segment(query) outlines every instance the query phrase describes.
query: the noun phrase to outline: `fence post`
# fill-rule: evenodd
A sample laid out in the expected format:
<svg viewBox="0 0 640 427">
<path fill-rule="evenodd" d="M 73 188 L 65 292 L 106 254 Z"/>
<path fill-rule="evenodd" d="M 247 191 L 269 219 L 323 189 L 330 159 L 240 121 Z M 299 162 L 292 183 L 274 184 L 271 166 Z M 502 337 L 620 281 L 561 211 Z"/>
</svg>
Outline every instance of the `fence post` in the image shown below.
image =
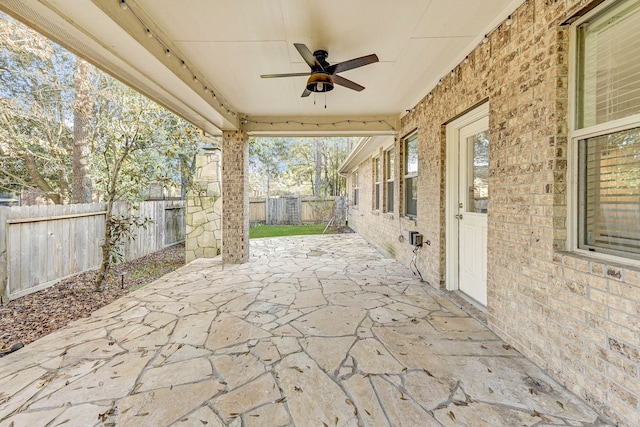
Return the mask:
<svg viewBox="0 0 640 427">
<path fill-rule="evenodd" d="M 8 269 L 7 254 L 8 226 L 6 222 L 7 212 L 8 208 L 0 207 L 0 229 L 3 230 L 2 238 L 0 238 L 0 305 L 8 302 L 9 298 L 7 286 Z"/>
</svg>

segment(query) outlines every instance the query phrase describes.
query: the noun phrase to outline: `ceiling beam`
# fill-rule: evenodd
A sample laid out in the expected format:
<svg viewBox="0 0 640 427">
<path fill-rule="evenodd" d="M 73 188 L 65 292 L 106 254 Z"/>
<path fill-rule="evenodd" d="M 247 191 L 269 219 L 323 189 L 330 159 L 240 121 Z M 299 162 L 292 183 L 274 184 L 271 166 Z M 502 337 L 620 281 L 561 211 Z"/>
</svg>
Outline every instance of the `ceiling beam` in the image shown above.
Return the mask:
<svg viewBox="0 0 640 427">
<path fill-rule="evenodd" d="M 241 118 L 245 131 L 251 136 L 332 136 L 357 136 L 396 135 L 400 125 L 399 116 L 393 115 L 383 115 L 381 116 L 253 116 Z"/>
</svg>

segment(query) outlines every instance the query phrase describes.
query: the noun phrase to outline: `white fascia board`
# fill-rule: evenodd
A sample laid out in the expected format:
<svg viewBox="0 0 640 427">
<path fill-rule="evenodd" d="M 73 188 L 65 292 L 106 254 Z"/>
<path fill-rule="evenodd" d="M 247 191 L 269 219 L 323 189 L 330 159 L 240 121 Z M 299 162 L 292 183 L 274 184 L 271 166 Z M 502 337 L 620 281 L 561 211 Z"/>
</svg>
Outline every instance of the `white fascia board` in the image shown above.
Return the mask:
<svg viewBox="0 0 640 427">
<path fill-rule="evenodd" d="M 379 152 L 380 148 L 385 148 L 394 144 L 394 136 L 390 135 L 379 135 L 377 136 L 363 137 L 349 155 L 339 168 L 339 173 L 344 176 L 356 169 L 358 165 L 368 158 L 374 156 Z"/>
</svg>

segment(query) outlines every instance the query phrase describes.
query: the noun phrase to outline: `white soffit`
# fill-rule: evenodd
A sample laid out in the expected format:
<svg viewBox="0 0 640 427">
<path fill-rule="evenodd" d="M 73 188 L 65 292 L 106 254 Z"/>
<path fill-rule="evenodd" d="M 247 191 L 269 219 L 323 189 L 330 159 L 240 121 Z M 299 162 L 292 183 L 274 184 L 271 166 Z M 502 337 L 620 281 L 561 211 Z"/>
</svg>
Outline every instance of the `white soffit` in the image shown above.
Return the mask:
<svg viewBox="0 0 640 427">
<path fill-rule="evenodd" d="M 127 10 L 119 8 L 120 0 L 71 1 L 67 0 L 4 0 L 0 6 L 74 50 L 212 134 L 218 134 L 218 129 L 237 127 L 241 116 L 271 118 L 275 122 L 285 122 L 285 118 L 310 117 L 325 122 L 334 118 L 400 117 L 404 111 L 413 107 L 447 74 L 473 50 L 486 34 L 494 29 L 521 4 L 524 0 L 405 0 L 398 2 L 383 0 L 181 0 L 126 0 Z M 276 79 L 261 79 L 260 74 L 306 72 L 310 70 L 292 44 L 304 43 L 312 50 L 323 49 L 329 52 L 328 62 L 335 63 L 374 53 L 378 55 L 380 62 L 346 71 L 340 75 L 367 87 L 359 93 L 339 86 L 329 93 L 300 98 L 306 82 L 306 76 Z M 239 117 L 231 116 L 185 76 L 174 55 L 164 58 L 164 50 L 157 40 L 161 40 L 189 64 L 189 68 L 218 93 Z M 152 29 L 157 38 L 144 39 L 145 25 Z M 350 126 L 349 133 L 366 131 L 366 125 L 360 129 Z M 133 18 L 134 14 L 144 20 L 144 24 Z"/>
</svg>

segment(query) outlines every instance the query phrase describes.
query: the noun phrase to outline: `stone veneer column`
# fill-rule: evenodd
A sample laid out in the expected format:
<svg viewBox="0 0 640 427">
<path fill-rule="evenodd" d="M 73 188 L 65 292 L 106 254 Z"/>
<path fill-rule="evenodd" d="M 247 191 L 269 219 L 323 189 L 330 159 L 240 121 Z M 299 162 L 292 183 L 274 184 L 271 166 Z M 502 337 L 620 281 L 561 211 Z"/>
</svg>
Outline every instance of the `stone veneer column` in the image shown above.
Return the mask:
<svg viewBox="0 0 640 427">
<path fill-rule="evenodd" d="M 249 257 L 249 204 L 248 181 L 248 138 L 244 129 L 237 131 L 223 131 L 222 162 L 222 234 L 223 238 L 222 259 L 224 263 L 238 264 L 247 262 Z"/>
<path fill-rule="evenodd" d="M 219 255 L 222 242 L 222 236 L 221 213 L 222 209 L 221 192 L 221 176 L 220 165 L 221 157 L 219 149 L 205 149 L 203 154 L 198 154 L 196 158 L 196 170 L 193 187 L 186 196 L 186 224 L 185 257 L 187 263 L 199 258 L 212 258 Z"/>
</svg>

